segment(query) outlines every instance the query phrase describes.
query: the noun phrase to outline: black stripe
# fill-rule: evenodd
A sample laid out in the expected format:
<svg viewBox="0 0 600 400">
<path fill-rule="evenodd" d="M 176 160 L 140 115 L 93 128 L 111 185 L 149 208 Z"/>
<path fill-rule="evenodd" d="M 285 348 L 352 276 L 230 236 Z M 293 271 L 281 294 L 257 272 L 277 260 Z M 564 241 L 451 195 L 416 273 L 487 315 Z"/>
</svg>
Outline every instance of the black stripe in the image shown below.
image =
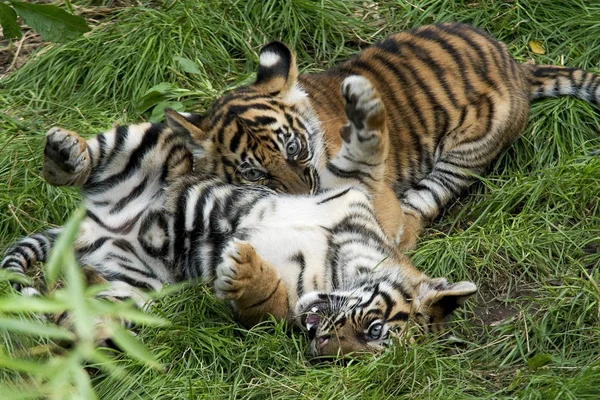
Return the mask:
<svg viewBox="0 0 600 400">
<path fill-rule="evenodd" d="M 105 135 L 103 134 L 99 134 L 96 138 L 98 142 L 99 146 L 99 153 L 97 161 L 99 163 L 106 155 L 106 142 Z"/>
<path fill-rule="evenodd" d="M 330 162 L 326 166 L 327 170 L 336 176 L 345 179 L 357 179 L 364 183 L 364 179 L 369 179 L 373 181 L 378 181 L 369 174 L 365 172 L 358 170 L 351 170 L 349 171 L 341 169 Z"/>
<path fill-rule="evenodd" d="M 415 191 L 425 191 L 429 192 L 432 196 L 435 202 L 439 209 L 443 205 L 442 201 L 439 197 L 437 193 L 433 190 L 429 188 L 421 183 L 419 183 L 414 187 Z"/>
<path fill-rule="evenodd" d="M 236 127 L 235 131 L 232 136 L 229 143 L 229 149 L 232 153 L 236 153 L 239 147 L 240 142 L 242 137 L 246 135 L 245 134 L 241 125 L 236 123 Z"/>
<path fill-rule="evenodd" d="M 117 271 L 111 271 L 107 273 L 102 273 L 98 271 L 99 275 L 103 278 L 110 282 L 123 282 L 135 288 L 152 289 L 150 285 L 145 282 L 139 281 L 134 278 L 134 277 L 121 273 Z"/>
<path fill-rule="evenodd" d="M 409 317 L 409 314 L 405 312 L 401 311 L 400 311 L 396 313 L 387 320 L 387 322 L 402 321 L 407 321 Z"/>
<path fill-rule="evenodd" d="M 455 47 L 443 38 L 441 38 L 439 32 L 429 25 L 428 27 L 424 27 L 414 31 L 414 35 L 422 39 L 437 43 L 454 61 L 457 66 L 456 70 L 464 72 L 468 70 L 462 57 Z M 465 73 L 461 75 L 462 81 L 465 87 L 465 92 L 469 93 L 473 91 L 473 87 L 468 77 L 468 74 Z"/>
<path fill-rule="evenodd" d="M 481 46 L 474 42 L 465 32 L 455 28 L 442 25 L 437 27 L 448 34 L 455 36 L 463 40 L 477 55 L 480 61 L 479 63 L 471 61 L 471 65 L 478 76 L 482 77 L 485 82 L 495 90 L 499 91 L 498 84 L 489 76 L 489 65 L 485 54 L 482 50 Z"/>
<path fill-rule="evenodd" d="M 118 126 L 115 130 L 113 135 L 114 139 L 114 143 L 112 149 L 109 154 L 107 154 L 106 158 L 101 164 L 96 167 L 98 173 L 104 172 L 110 165 L 113 161 L 115 157 L 123 151 L 123 144 L 126 140 L 128 136 L 129 130 L 129 126 Z"/>
<path fill-rule="evenodd" d="M 378 292 L 383 299 L 386 304 L 386 307 L 384 311 L 384 319 L 387 319 L 396 303 L 391 297 L 388 293 L 382 291 Z"/>
<path fill-rule="evenodd" d="M 12 255 L 17 254 L 23 257 L 24 261 L 24 264 L 22 264 L 25 269 L 28 269 L 31 265 L 32 260 L 28 253 L 24 250 L 19 247 L 15 247 L 17 248 L 13 248 L 10 252 Z"/>
<path fill-rule="evenodd" d="M 82 256 L 90 254 L 94 252 L 100 248 L 106 242 L 112 238 L 109 237 L 100 237 L 93 242 L 83 247 L 76 248 L 76 252 L 77 258 L 81 258 Z"/>
<path fill-rule="evenodd" d="M 160 134 L 164 130 L 164 126 L 159 124 L 152 124 L 145 132 L 142 140 L 140 144 L 136 149 L 132 151 L 128 158 L 128 163 L 122 171 L 112 175 L 101 182 L 95 182 L 87 183 L 84 189 L 84 196 L 87 195 L 105 192 L 106 190 L 115 186 L 121 182 L 126 180 L 132 176 L 139 168 L 145 156 L 157 145 Z M 112 154 L 116 153 L 115 149 Z"/>
<path fill-rule="evenodd" d="M 88 217 L 100 226 L 105 229 L 113 233 L 120 234 L 124 235 L 129 233 L 133 228 L 140 217 L 145 211 L 145 210 L 140 211 L 138 214 L 126 221 L 122 225 L 115 227 L 111 227 L 107 225 L 97 216 L 91 211 L 87 209 L 86 213 L 86 217 Z"/>
<path fill-rule="evenodd" d="M 281 283 L 281 279 L 279 279 L 275 287 L 271 293 L 265 298 L 245 308 L 247 309 L 254 308 L 259 306 L 270 300 L 275 294 Z"/>
<path fill-rule="evenodd" d="M 291 257 L 291 261 L 297 263 L 300 268 L 297 285 L 297 297 L 300 298 L 304 293 L 304 274 L 306 266 L 306 261 L 304 255 L 300 252 Z"/>
<path fill-rule="evenodd" d="M 42 249 L 41 249 L 33 244 L 28 242 L 23 241 L 18 244 L 18 246 L 26 248 L 31 250 L 35 256 L 35 259 L 40 262 L 46 261 L 45 260 L 45 255 Z M 33 238 L 28 238 L 31 239 Z"/>
<path fill-rule="evenodd" d="M 386 163 L 385 162 L 375 163 L 369 163 L 364 161 L 356 160 L 352 157 L 351 157 L 344 155 L 343 158 L 350 162 L 361 165 L 363 165 L 370 168 L 374 168 L 379 166 Z"/>
<path fill-rule="evenodd" d="M 135 187 L 134 187 L 128 195 L 120 199 L 109 212 L 109 214 L 113 215 L 123 210 L 129 203 L 137 198 L 145 191 L 148 181 L 148 177 L 146 177 Z"/>
<path fill-rule="evenodd" d="M 340 192 L 339 192 L 318 202 L 317 205 L 320 205 L 326 203 L 335 199 L 341 197 L 345 195 L 349 192 L 351 188 L 350 187 Z"/>
<path fill-rule="evenodd" d="M 138 254 L 134 246 L 128 241 L 124 239 L 116 239 L 112 242 L 114 246 L 130 254 L 136 258 L 146 270 L 145 271 L 120 264 L 119 265 L 128 270 L 136 272 L 149 278 L 156 279 L 156 275 L 154 273 L 153 268 L 148 265 Z M 138 265 L 134 263 L 133 265 Z"/>
<path fill-rule="evenodd" d="M 189 165 L 192 166 L 193 164 L 193 158 L 187 147 L 183 144 L 177 144 L 172 147 L 169 151 L 165 161 L 162 168 L 161 176 L 160 180 L 163 184 L 167 180 L 170 171 L 175 169 L 188 159 Z M 178 157 L 178 159 L 174 158 Z"/>
<path fill-rule="evenodd" d="M 425 49 L 418 46 L 414 43 L 409 41 L 401 41 L 399 45 L 408 47 L 413 55 L 413 57 L 418 59 L 427 66 L 430 71 L 438 78 L 435 83 L 439 84 L 450 101 L 455 108 L 460 108 L 461 106 L 454 93 L 455 89 L 449 86 L 445 76 L 445 68 L 439 65 L 437 62 Z M 426 81 L 421 79 L 421 83 L 426 87 Z M 416 69 L 413 67 L 412 72 L 416 74 Z"/>
</svg>

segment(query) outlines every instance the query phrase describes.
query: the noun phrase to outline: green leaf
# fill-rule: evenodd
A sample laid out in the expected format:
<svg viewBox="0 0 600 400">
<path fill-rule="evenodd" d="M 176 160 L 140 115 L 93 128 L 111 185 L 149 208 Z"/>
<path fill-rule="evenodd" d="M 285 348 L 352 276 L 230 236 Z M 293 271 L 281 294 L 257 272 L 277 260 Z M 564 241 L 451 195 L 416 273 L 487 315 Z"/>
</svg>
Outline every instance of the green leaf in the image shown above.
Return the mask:
<svg viewBox="0 0 600 400">
<path fill-rule="evenodd" d="M 110 315 L 116 317 L 118 317 L 137 324 L 157 326 L 166 326 L 170 324 L 168 320 L 148 314 L 136 308 L 126 300 L 125 301 L 113 302 L 101 298 L 99 299 L 95 299 L 90 303 L 92 307 L 93 311 L 96 315 Z"/>
<path fill-rule="evenodd" d="M 55 281 L 58 275 L 58 271 L 62 270 L 64 274 L 65 290 L 66 295 L 64 299 L 70 303 L 73 320 L 73 327 L 79 338 L 82 342 L 90 344 L 94 342 L 94 334 L 95 324 L 92 323 L 92 314 L 89 306 L 89 302 L 86 298 L 85 293 L 86 289 L 85 282 L 81 268 L 75 259 L 73 247 L 72 245 L 79 230 L 80 223 L 85 216 L 85 207 L 79 207 L 67 222 L 57 240 L 50 254 L 46 272 L 47 281 L 51 283 Z"/>
<path fill-rule="evenodd" d="M 166 95 L 171 93 L 178 88 L 174 85 L 167 82 L 163 82 L 154 86 L 145 92 L 141 97 L 136 106 L 136 110 L 138 113 L 142 113 L 162 101 L 167 97 Z"/>
<path fill-rule="evenodd" d="M 130 376 L 128 371 L 117 363 L 115 361 L 113 358 L 106 356 L 103 352 L 105 351 L 98 348 L 94 348 L 94 349 L 89 355 L 89 359 L 96 364 L 91 366 L 97 367 L 108 373 L 112 376 L 119 379 Z"/>
<path fill-rule="evenodd" d="M 171 108 L 176 111 L 180 111 L 180 112 L 184 111 L 185 107 L 182 103 L 176 102 L 162 101 L 156 105 L 152 111 L 151 115 L 149 119 L 150 122 L 161 122 L 164 118 L 164 110 L 167 108 Z"/>
<path fill-rule="evenodd" d="M 34 29 L 41 35 L 44 40 L 55 42 L 64 42 L 72 40 L 80 36 L 84 33 L 90 30 L 84 18 L 70 14 L 63 10 L 55 6 L 50 5 L 26 3 L 14 0 L 9 1 L 23 21 Z"/>
<path fill-rule="evenodd" d="M 68 309 L 69 305 L 67 302 L 56 299 L 52 299 L 40 297 L 29 297 L 21 295 L 14 295 L 10 296 L 7 296 L 0 298 L 0 311 L 5 312 L 24 312 L 47 313 L 57 313 Z"/>
<path fill-rule="evenodd" d="M 73 378 L 76 388 L 77 392 L 74 399 L 91 400 L 98 399 L 92 387 L 89 374 L 85 372 L 84 368 L 78 364 L 73 371 Z"/>
<path fill-rule="evenodd" d="M 30 387 L 23 386 L 16 388 L 0 384 L 0 393 L 2 393 L 4 399 L 17 400 L 29 400 L 34 399 L 41 398 L 44 394 L 38 390 L 35 390 Z"/>
<path fill-rule="evenodd" d="M 202 73 L 195 62 L 189 59 L 184 57 L 179 57 L 177 56 L 173 58 L 178 62 L 180 67 L 184 72 L 192 74 L 197 74 L 201 75 Z"/>
<path fill-rule="evenodd" d="M 550 354 L 546 353 L 539 353 L 534 356 L 528 359 L 527 362 L 530 369 L 531 370 L 535 370 L 539 368 L 552 362 L 552 357 Z"/>
<path fill-rule="evenodd" d="M 27 320 L 23 320 L 8 318 L 0 318 L 0 328 L 32 335 L 62 340 L 72 340 L 76 338 L 73 333 L 63 328 L 53 325 Z"/>
<path fill-rule="evenodd" d="M 161 365 L 157 362 L 155 358 L 142 343 L 135 338 L 132 333 L 126 330 L 118 324 L 114 323 L 112 325 L 113 332 L 111 339 L 123 350 L 133 357 L 141 361 L 154 368 L 161 368 Z"/>
<path fill-rule="evenodd" d="M 22 274 L 11 271 L 0 269 L 0 281 L 4 281 L 15 282 L 23 284 L 31 285 L 32 284 L 32 280 L 28 277 Z"/>
<path fill-rule="evenodd" d="M 38 361 L 31 361 L 8 357 L 0 352 L 0 367 L 10 369 L 16 371 L 24 372 L 32 374 L 36 374 L 45 375 L 48 369 L 48 365 L 41 363 Z"/>
<path fill-rule="evenodd" d="M 14 9 L 3 3 L 0 3 L 0 24 L 3 30 L 3 34 L 6 39 L 15 38 L 20 38 L 22 35 L 21 30 L 17 22 L 17 15 Z"/>
<path fill-rule="evenodd" d="M 44 276 L 48 285 L 51 286 L 55 283 L 68 258 L 73 256 L 72 244 L 78 232 L 79 226 L 85 215 L 85 209 L 81 207 L 74 212 L 72 217 L 67 222 L 52 248 L 45 270 Z"/>
<path fill-rule="evenodd" d="M 150 315 L 132 308 L 125 309 L 119 310 L 113 314 L 130 322 L 143 325 L 154 326 L 166 326 L 170 325 L 170 321 L 162 318 Z"/>
</svg>

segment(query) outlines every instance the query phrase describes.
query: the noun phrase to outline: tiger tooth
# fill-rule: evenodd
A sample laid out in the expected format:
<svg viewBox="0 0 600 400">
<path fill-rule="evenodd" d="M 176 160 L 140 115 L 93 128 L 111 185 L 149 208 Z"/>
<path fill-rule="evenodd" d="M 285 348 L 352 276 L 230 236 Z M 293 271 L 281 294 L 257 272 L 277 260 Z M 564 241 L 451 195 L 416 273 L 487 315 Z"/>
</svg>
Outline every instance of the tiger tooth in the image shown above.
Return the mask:
<svg viewBox="0 0 600 400">
<path fill-rule="evenodd" d="M 313 307 L 311 310 L 311 312 L 315 313 L 320 310 L 318 308 L 318 307 Z"/>
</svg>

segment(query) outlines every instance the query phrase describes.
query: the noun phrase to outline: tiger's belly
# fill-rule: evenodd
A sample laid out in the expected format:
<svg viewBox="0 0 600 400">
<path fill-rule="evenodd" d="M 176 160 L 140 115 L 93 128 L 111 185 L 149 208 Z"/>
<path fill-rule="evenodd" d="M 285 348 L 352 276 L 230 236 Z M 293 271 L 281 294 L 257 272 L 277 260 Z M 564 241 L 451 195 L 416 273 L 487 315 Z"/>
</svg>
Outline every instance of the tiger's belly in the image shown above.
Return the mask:
<svg viewBox="0 0 600 400">
<path fill-rule="evenodd" d="M 242 230 L 246 230 L 253 232 L 244 239 L 252 244 L 259 255 L 275 267 L 287 287 L 290 306 L 294 307 L 298 298 L 306 293 L 314 291 L 333 291 L 350 283 L 359 272 L 376 267 L 386 256 L 384 249 L 386 248 L 385 236 L 375 218 L 369 198 L 362 190 L 348 187 L 328 191 L 316 196 L 280 196 L 267 198 L 256 204 L 253 210 L 244 220 L 240 226 Z"/>
<path fill-rule="evenodd" d="M 288 297 L 291 308 L 295 305 L 299 297 L 308 292 L 317 290 L 328 291 L 332 290 L 332 283 L 327 269 L 329 248 L 326 230 L 318 227 L 297 227 L 267 227 L 256 229 L 250 241 L 259 255 L 275 267 L 288 290 Z"/>
</svg>

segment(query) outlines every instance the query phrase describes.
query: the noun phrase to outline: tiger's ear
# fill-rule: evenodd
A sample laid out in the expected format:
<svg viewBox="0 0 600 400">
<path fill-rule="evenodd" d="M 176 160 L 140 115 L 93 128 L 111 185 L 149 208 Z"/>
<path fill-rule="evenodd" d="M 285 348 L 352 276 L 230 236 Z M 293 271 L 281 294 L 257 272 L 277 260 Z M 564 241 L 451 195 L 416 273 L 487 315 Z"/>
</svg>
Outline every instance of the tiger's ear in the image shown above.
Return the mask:
<svg viewBox="0 0 600 400">
<path fill-rule="evenodd" d="M 165 118 L 168 126 L 175 132 L 188 135 L 194 140 L 198 141 L 202 141 L 206 139 L 206 133 L 202 128 L 203 116 L 196 114 L 183 112 L 181 113 L 169 108 L 165 108 Z"/>
<path fill-rule="evenodd" d="M 169 108 L 165 108 L 165 118 L 169 127 L 177 134 L 181 135 L 186 139 L 187 147 L 196 157 L 202 156 L 204 152 L 201 142 L 205 141 L 206 137 L 206 132 L 201 128 L 203 120 L 201 115 L 189 113 L 181 113 Z"/>
<path fill-rule="evenodd" d="M 419 308 L 435 318 L 443 318 L 449 315 L 456 309 L 464 304 L 467 299 L 477 291 L 477 287 L 473 282 L 465 281 L 454 283 L 450 283 L 444 278 L 436 278 L 421 283 L 418 289 L 417 296 L 419 303 Z"/>
<path fill-rule="evenodd" d="M 283 97 L 287 95 L 294 87 L 298 76 L 298 72 L 294 53 L 284 44 L 280 42 L 275 41 L 266 45 L 261 49 L 259 57 L 259 63 L 256 81 L 254 86 L 274 96 Z"/>
</svg>

